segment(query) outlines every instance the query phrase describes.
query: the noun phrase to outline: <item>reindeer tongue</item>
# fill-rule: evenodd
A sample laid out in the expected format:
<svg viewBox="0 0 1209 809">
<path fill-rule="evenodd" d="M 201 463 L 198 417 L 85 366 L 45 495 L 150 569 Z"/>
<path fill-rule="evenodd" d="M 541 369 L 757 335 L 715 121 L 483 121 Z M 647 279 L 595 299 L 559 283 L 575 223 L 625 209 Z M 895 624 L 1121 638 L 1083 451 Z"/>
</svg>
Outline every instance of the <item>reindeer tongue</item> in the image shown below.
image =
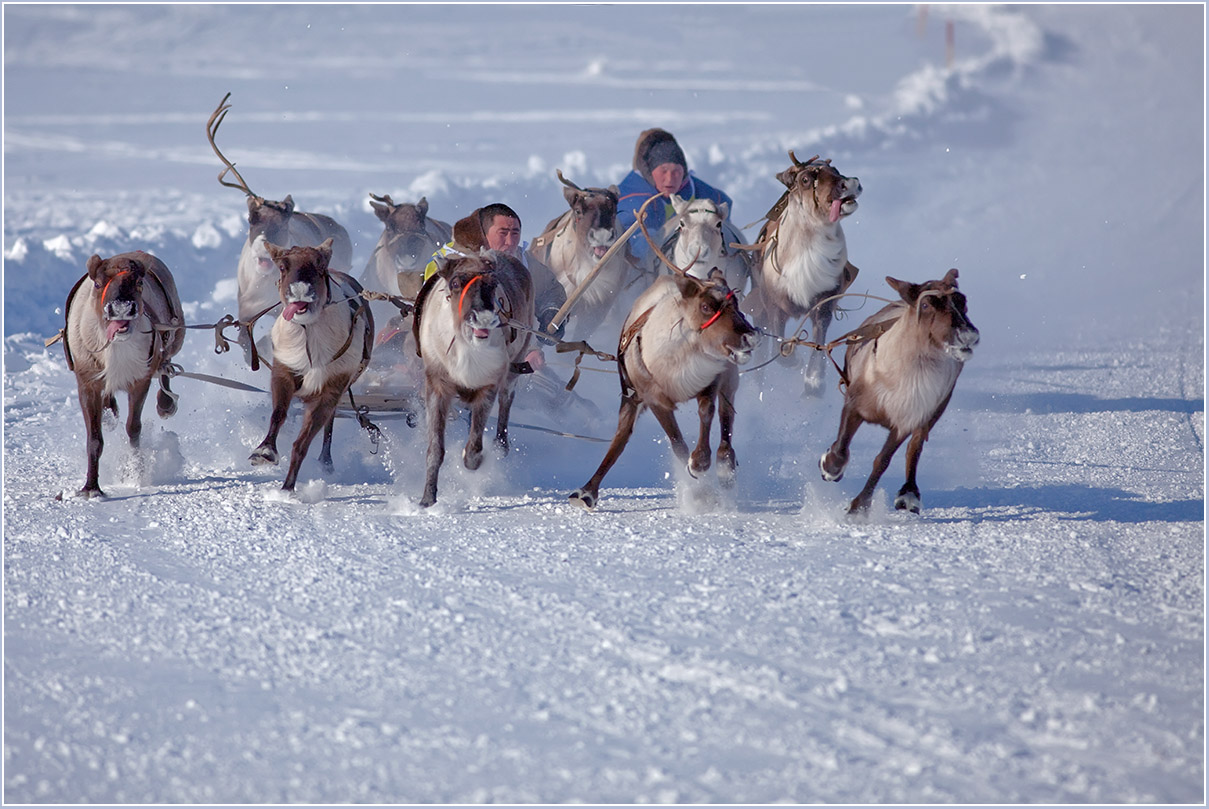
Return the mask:
<svg viewBox="0 0 1209 809">
<path fill-rule="evenodd" d="M 107 342 L 111 342 L 118 333 L 124 331 L 129 325 L 130 321 L 126 320 L 109 320 L 106 331 Z"/>
<path fill-rule="evenodd" d="M 593 248 L 596 259 L 603 256 L 607 250 L 607 246 L 597 246 Z"/>
<path fill-rule="evenodd" d="M 295 301 L 287 304 L 282 313 L 286 320 L 291 321 L 296 314 L 306 311 L 308 304 L 305 302 Z"/>
<path fill-rule="evenodd" d="M 485 339 L 489 337 L 489 332 L 487 329 L 483 329 L 474 329 L 473 332 L 475 337 L 479 339 Z"/>
<path fill-rule="evenodd" d="M 831 203 L 830 212 L 830 222 L 834 223 L 838 221 L 840 217 L 843 200 L 841 199 L 836 199 Z"/>
</svg>

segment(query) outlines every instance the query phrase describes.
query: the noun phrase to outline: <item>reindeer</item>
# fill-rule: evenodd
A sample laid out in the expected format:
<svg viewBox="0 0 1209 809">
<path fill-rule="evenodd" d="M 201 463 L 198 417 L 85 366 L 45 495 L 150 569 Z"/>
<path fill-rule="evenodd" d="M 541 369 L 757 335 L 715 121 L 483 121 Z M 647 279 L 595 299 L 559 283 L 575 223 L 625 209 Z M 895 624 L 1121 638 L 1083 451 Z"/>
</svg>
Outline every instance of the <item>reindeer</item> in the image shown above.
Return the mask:
<svg viewBox="0 0 1209 809">
<path fill-rule="evenodd" d="M 106 260 L 95 254 L 87 261 L 87 272 L 67 297 L 64 347 L 68 368 L 74 371 L 86 430 L 87 467 L 86 480 L 78 494 L 84 497 L 105 496 L 98 483 L 99 463 L 103 448 L 102 417 L 104 408 L 117 415 L 116 391 L 128 392 L 126 431 L 132 448 L 139 448 L 142 426 L 142 411 L 153 376 L 160 375 L 155 409 L 162 419 L 176 413 L 178 396 L 169 387 L 170 360 L 183 347 L 185 320 L 173 276 L 162 261 L 142 251 L 119 254 Z"/>
<path fill-rule="evenodd" d="M 317 245 L 329 238 L 333 243 L 331 268 L 340 271 L 351 271 L 352 246 L 348 231 L 333 219 L 324 215 L 298 211 L 290 194 L 280 201 L 269 200 L 254 193 L 232 163 L 221 152 L 215 142 L 216 133 L 230 108 L 228 92 L 210 117 L 207 126 L 207 138 L 213 150 L 225 167 L 217 176 L 221 185 L 243 191 L 247 197 L 249 233 L 241 252 L 237 269 L 237 296 L 238 316 L 240 323 L 248 323 L 278 301 L 277 285 L 278 277 L 272 262 L 256 244 L 262 235 L 265 241 L 284 247 Z M 240 342 L 247 353 L 251 351 L 250 328 L 240 333 Z M 237 182 L 223 180 L 228 173 L 233 174 Z"/>
<path fill-rule="evenodd" d="M 581 188 L 556 171 L 558 178 L 565 186 L 564 197 L 571 209 L 549 222 L 541 235 L 534 239 L 527 251 L 528 255 L 551 269 L 566 291 L 568 298 L 580 287 L 618 237 L 617 220 L 618 190 L 615 185 L 608 188 Z M 578 339 L 586 339 L 606 318 L 624 287 L 632 262 L 627 244 L 624 253 L 618 250 L 601 269 L 579 299 L 575 317 L 575 334 Z"/>
<path fill-rule="evenodd" d="M 361 277 L 361 284 L 368 286 L 372 284 L 382 291 L 414 300 L 420 290 L 424 268 L 434 253 L 452 239 L 452 227 L 448 223 L 427 217 L 429 205 L 424 196 L 416 203 L 394 203 L 389 195 L 381 196 L 370 194 L 372 208 L 384 225 L 384 231 L 380 237 Z"/>
<path fill-rule="evenodd" d="M 861 492 L 849 503 L 848 513 L 862 513 L 868 509 L 874 489 L 900 445 L 909 437 L 906 466 L 906 481 L 895 498 L 894 508 L 919 513 L 921 505 L 915 474 L 924 441 L 947 407 L 957 379 L 979 340 L 979 330 L 968 320 L 966 298 L 957 288 L 958 270 L 951 268 L 942 280 L 914 284 L 886 276 L 886 281 L 903 299 L 883 308 L 849 336 L 844 372 L 847 383 L 838 437 L 819 462 L 824 480 L 840 481 L 849 458 L 849 445 L 858 428 L 866 421 L 888 428 L 889 435 Z"/>
<path fill-rule="evenodd" d="M 278 270 L 278 294 L 283 307 L 270 332 L 274 356 L 271 378 L 272 409 L 267 436 L 249 457 L 253 465 L 278 464 L 277 439 L 295 395 L 305 404 L 303 422 L 291 451 L 290 463 L 282 489 L 293 492 L 301 465 L 316 434 L 322 428 L 324 432 L 320 461 L 326 472 L 332 472 L 331 445 L 335 413 L 340 398 L 358 378 L 369 363 L 373 342 L 374 326 L 372 313 L 360 295 L 363 287 L 348 274 L 329 269 L 333 242 L 329 237 L 316 247 L 283 247 L 270 242 L 265 245 Z"/>
<path fill-rule="evenodd" d="M 811 320 L 811 341 L 822 345 L 833 316 L 834 297 L 849 287 L 859 271 L 849 261 L 841 219 L 851 215 L 858 207 L 856 200 L 862 190 L 859 178 L 842 176 L 827 160 L 819 161 L 817 155 L 802 163 L 789 151 L 793 166 L 775 175 L 788 189 L 770 211 L 756 243 L 762 254 L 753 264 L 752 294 L 748 297 L 746 310 L 757 324 L 778 338 L 783 336 L 787 320 L 809 315 Z M 815 351 L 811 356 L 804 376 L 807 392 L 816 395 L 821 392 L 825 364 L 823 352 Z"/>
<path fill-rule="evenodd" d="M 528 369 L 520 364 L 527 351 L 534 317 L 533 287 L 528 271 L 519 261 L 499 251 L 484 250 L 477 254 L 437 258 L 437 272 L 425 283 L 416 302 L 413 329 L 419 355 L 424 362 L 428 447 L 425 485 L 420 505 L 427 508 L 436 502 L 438 473 L 445 457 L 445 430 L 450 404 L 455 396 L 469 405 L 471 418 L 468 438 L 461 457 L 467 470 L 477 470 L 483 461 L 483 437 L 489 410 L 498 398 L 498 410 L 495 443 L 505 455 L 509 450 L 508 423 L 518 374 Z"/>
<path fill-rule="evenodd" d="M 600 483 L 624 451 L 641 410 L 649 407 L 669 438 L 674 455 L 695 479 L 710 468 L 710 432 L 716 410 L 719 417 L 720 435 L 717 456 L 719 478 L 724 486 L 733 485 L 737 463 L 731 442 L 735 412 L 733 404 L 739 381 L 738 366 L 749 361 L 760 336 L 740 311 L 734 290 L 728 287 L 720 271 L 703 281 L 674 264 L 652 241 L 644 223 L 640 227 L 659 259 L 672 270 L 672 275 L 660 277 L 636 300 L 623 325 L 617 351 L 621 398 L 617 430 L 598 469 L 584 486 L 569 495 L 569 500 L 589 511 L 598 503 Z M 700 425 L 697 447 L 690 454 L 673 412 L 678 404 L 696 398 Z M 644 209 L 637 216 L 641 224 L 645 213 Z"/>
<path fill-rule="evenodd" d="M 729 288 L 740 292 L 747 283 L 751 273 L 748 252 L 729 247 L 732 242 L 742 241 L 741 233 L 728 222 L 729 208 L 727 203 L 717 203 L 708 199 L 685 199 L 673 194 L 670 200 L 676 215 L 666 223 L 660 233 L 663 253 L 670 254 L 671 262 L 678 267 L 685 267 L 688 274 L 704 279 L 709 277 L 710 269 L 719 269 L 724 275 Z"/>
</svg>

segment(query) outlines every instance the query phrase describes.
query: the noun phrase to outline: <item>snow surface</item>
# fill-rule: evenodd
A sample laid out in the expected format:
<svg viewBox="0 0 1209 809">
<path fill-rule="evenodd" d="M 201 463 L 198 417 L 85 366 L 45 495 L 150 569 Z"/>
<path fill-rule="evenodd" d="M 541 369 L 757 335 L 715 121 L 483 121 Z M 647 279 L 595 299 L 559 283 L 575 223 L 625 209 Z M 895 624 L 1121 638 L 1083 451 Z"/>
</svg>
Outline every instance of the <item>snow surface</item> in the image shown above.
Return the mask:
<svg viewBox="0 0 1209 809">
<path fill-rule="evenodd" d="M 929 6 L 924 20 L 915 6 L 4 5 L 4 801 L 21 803 L 330 802 L 1204 802 L 1204 7 L 1200 5 Z M 358 271 L 381 233 L 367 194 L 429 199 L 432 215 L 450 222 L 496 197 L 520 211 L 529 237 L 564 206 L 555 168 L 582 185 L 620 181 L 640 129 L 658 125 L 676 132 L 695 171 L 732 193 L 738 225 L 756 221 L 777 198 L 788 151 L 830 157 L 866 189 L 846 231 L 861 290 L 885 296 L 884 275 L 924 281 L 956 265 L 982 340 L 922 458 L 923 515 L 893 512 L 902 458 L 887 472 L 868 520 L 843 515 L 883 438 L 876 427 L 858 433 L 847 478 L 826 485 L 816 467 L 838 424 L 839 393 L 803 399 L 799 371 L 779 364 L 743 376 L 736 436 L 740 481 L 732 493 L 681 482 L 648 414 L 589 515 L 565 501 L 601 459 L 603 445 L 518 427 L 512 454 L 470 474 L 456 465 L 464 422 L 451 423 L 438 505 L 421 512 L 423 435 L 385 418 L 378 453 L 350 420 L 339 422 L 333 475 L 308 458 L 295 499 L 278 493 L 284 470 L 247 464 L 268 422 L 268 397 L 180 378 L 181 413 L 162 422 L 148 408 L 144 458 L 132 457 L 118 423 L 107 426 L 101 501 L 73 498 L 84 477 L 83 424 L 60 346 L 43 347 L 88 256 L 146 248 L 174 269 L 191 322 L 212 322 L 234 308 L 234 270 L 245 226 L 241 195 L 219 186 L 203 123 L 227 90 L 234 105 L 218 140 L 257 192 L 337 217 L 353 234 Z M 618 384 L 608 366 L 589 359 L 579 389 L 605 416 L 550 412 L 522 390 L 517 421 L 609 437 Z M 216 357 L 208 333 L 192 332 L 180 360 L 187 370 L 263 385 L 235 353 Z M 945 67 L 944 23 L 954 21 L 956 61 Z M 570 362 L 549 356 L 564 380 Z"/>
</svg>

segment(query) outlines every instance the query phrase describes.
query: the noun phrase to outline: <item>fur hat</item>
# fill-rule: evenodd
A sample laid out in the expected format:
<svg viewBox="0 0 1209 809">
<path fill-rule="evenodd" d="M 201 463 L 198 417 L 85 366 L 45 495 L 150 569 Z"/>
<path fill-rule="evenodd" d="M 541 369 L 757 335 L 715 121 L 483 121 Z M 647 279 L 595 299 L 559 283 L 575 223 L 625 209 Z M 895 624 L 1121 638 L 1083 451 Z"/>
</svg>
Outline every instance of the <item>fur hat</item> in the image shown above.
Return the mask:
<svg viewBox="0 0 1209 809">
<path fill-rule="evenodd" d="M 665 163 L 673 163 L 681 165 L 687 174 L 688 168 L 684 153 L 672 134 L 660 128 L 647 129 L 639 135 L 636 143 L 633 164 L 633 168 L 648 182 L 654 185 L 652 174 L 653 169 Z"/>
</svg>

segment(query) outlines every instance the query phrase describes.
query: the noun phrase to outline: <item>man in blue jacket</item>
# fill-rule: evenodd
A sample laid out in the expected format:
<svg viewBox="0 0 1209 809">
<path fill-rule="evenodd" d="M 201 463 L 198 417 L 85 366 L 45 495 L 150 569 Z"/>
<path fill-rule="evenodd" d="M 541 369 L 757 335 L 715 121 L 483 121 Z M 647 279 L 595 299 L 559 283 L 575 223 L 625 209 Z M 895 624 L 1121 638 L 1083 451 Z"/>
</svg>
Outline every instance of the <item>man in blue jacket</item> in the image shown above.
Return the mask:
<svg viewBox="0 0 1209 809">
<path fill-rule="evenodd" d="M 664 203 L 653 203 L 647 210 L 645 224 L 653 239 L 657 238 L 659 230 L 674 214 L 669 198 L 675 193 L 683 198 L 709 199 L 717 203 L 727 203 L 729 209 L 733 209 L 733 202 L 727 194 L 713 187 L 689 172 L 684 154 L 672 134 L 660 128 L 653 128 L 642 132 L 637 139 L 633 161 L 633 170 L 619 183 L 618 227 L 623 231 L 635 222 L 637 209 L 653 195 L 658 194 L 664 198 Z M 640 229 L 630 239 L 631 250 L 635 257 L 646 262 L 651 251 Z"/>
</svg>

